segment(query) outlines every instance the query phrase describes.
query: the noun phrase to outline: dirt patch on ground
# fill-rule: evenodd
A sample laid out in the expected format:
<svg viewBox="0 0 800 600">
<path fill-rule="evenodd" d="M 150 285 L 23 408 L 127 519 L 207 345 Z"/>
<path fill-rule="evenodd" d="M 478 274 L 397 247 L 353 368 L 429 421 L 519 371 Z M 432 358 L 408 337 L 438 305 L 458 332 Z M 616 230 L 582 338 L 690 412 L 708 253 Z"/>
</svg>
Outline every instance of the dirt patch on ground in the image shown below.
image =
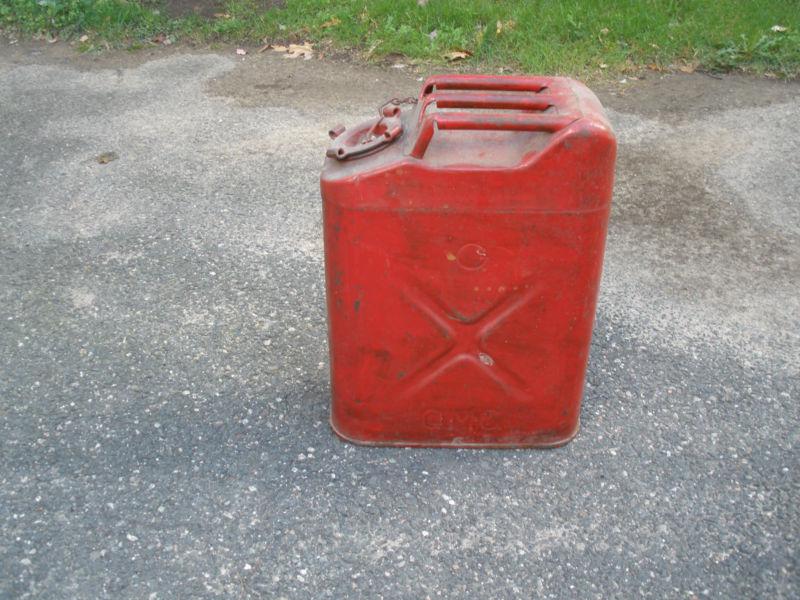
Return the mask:
<svg viewBox="0 0 800 600">
<path fill-rule="evenodd" d="M 297 104 L 315 103 L 319 96 L 332 105 L 362 105 L 367 102 L 374 104 L 395 96 L 416 94 L 422 79 L 435 72 L 465 72 L 445 65 L 409 65 L 400 60 L 385 60 L 378 64 L 366 64 L 355 59 L 353 52 L 337 51 L 329 47 L 317 47 L 317 54 L 324 56 L 324 60 L 289 60 L 274 52 L 258 52 L 258 48 L 248 48 L 247 57 L 236 57 L 240 64 L 236 69 L 210 84 L 209 91 L 214 95 L 230 97 L 243 105 Z M 686 74 L 643 72 L 637 80 L 595 82 L 591 85 L 605 106 L 620 112 L 631 113 L 677 125 L 701 118 L 721 110 L 764 106 L 792 101 L 798 93 L 798 83 L 741 75 L 714 76 L 701 73 Z M 133 67 L 148 61 L 179 53 L 210 52 L 235 55 L 236 45 L 197 46 L 188 43 L 167 47 L 156 45 L 132 51 L 111 49 L 102 52 L 78 53 L 74 44 L 67 43 L 47 44 L 39 41 L 19 40 L 3 49 L 0 64 L 62 64 L 81 69 Z M 204 0 L 174 0 L 175 10 L 207 11 L 224 3 Z M 265 9 L 281 7 L 283 0 L 264 0 Z M 314 89 L 315 93 L 309 96 L 303 92 Z"/>
<path fill-rule="evenodd" d="M 738 201 L 723 179 L 713 176 L 713 168 L 706 165 L 694 165 L 677 155 L 661 154 L 646 145 L 620 148 L 617 167 L 616 200 L 613 211 L 613 226 L 617 232 L 637 241 L 637 251 L 647 256 L 651 269 L 659 270 L 664 284 L 676 294 L 691 298 L 705 295 L 728 296 L 737 293 L 738 282 L 745 273 L 753 286 L 766 288 L 789 280 L 800 281 L 800 250 L 796 236 L 788 235 L 773 227 L 750 218 L 747 207 Z"/>
<path fill-rule="evenodd" d="M 431 73 L 455 71 L 447 66 L 409 65 L 400 60 L 367 65 L 355 60 L 350 53 L 338 55 L 325 48 L 319 48 L 327 60 L 287 60 L 272 52 L 251 52 L 237 68 L 212 84 L 209 89 L 214 95 L 228 96 L 245 105 L 292 104 L 301 105 L 319 96 L 326 98 L 334 105 L 355 105 L 380 102 L 395 96 L 416 95 L 421 81 Z M 751 108 L 792 101 L 798 92 L 798 83 L 741 75 L 714 76 L 701 73 L 677 73 L 667 74 L 646 72 L 636 79 L 596 82 L 591 85 L 605 106 L 620 112 L 632 113 L 674 125 L 684 124 L 723 110 Z M 323 90 L 322 94 L 305 95 L 304 90 Z"/>
<path fill-rule="evenodd" d="M 792 101 L 798 93 L 798 82 L 770 79 L 738 74 L 720 76 L 701 73 L 673 73 L 665 74 L 646 72 L 638 79 L 625 79 L 626 83 L 600 84 L 594 87 L 604 105 L 619 111 L 635 113 L 644 117 L 661 119 L 674 123 L 682 123 L 694 120 L 722 110 L 748 108 Z"/>
<path fill-rule="evenodd" d="M 210 52 L 208 48 L 198 48 L 188 44 L 165 46 L 153 44 L 135 50 L 111 49 L 95 52 L 79 52 L 76 42 L 61 41 L 51 44 L 45 42 L 21 39 L 9 44 L 7 40 L 0 38 L 2 49 L 0 53 L 0 69 L 5 68 L 35 64 L 53 65 L 83 71 L 89 71 L 99 69 L 124 69 L 136 67 L 153 60 L 178 54 Z"/>
<path fill-rule="evenodd" d="M 284 58 L 284 54 L 268 50 L 262 53 L 255 50 L 246 56 L 235 69 L 209 83 L 208 90 L 212 95 L 228 97 L 245 106 L 264 106 L 279 105 L 295 108 L 301 112 L 307 109 L 356 112 L 365 111 L 374 106 L 377 114 L 377 107 L 389 98 L 416 95 L 422 75 L 405 69 L 395 69 L 372 65 L 355 65 L 345 60 L 309 60 Z"/>
<path fill-rule="evenodd" d="M 792 121 L 798 110 L 790 104 L 800 93 L 798 82 L 782 82 L 739 76 L 715 78 L 700 74 L 661 76 L 638 82 L 629 88 L 601 92 L 619 137 L 614 227 L 632 231 L 641 244 L 651 240 L 664 261 L 693 264 L 699 272 L 706 270 L 708 278 L 741 276 L 744 271 L 772 282 L 800 277 L 797 227 L 790 222 L 788 207 L 781 207 L 783 224 L 768 209 L 778 196 L 790 195 L 796 176 L 790 173 L 775 173 L 771 179 L 763 175 L 770 162 L 779 163 L 781 152 L 793 153 L 795 145 L 779 123 Z M 761 186 L 753 190 L 742 190 L 742 178 Z M 764 187 L 769 179 L 778 189 L 771 195 Z M 688 270 L 673 271 L 686 274 Z"/>
</svg>

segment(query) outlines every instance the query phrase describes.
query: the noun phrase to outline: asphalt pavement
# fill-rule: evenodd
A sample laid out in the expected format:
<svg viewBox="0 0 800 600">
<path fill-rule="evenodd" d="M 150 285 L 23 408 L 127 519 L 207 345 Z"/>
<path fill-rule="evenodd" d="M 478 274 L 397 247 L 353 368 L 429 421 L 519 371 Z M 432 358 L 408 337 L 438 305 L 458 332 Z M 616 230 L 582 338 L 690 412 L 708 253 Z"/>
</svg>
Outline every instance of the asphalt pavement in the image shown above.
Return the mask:
<svg viewBox="0 0 800 600">
<path fill-rule="evenodd" d="M 800 594 L 798 569 L 800 386 L 800 84 L 745 77 L 647 73 L 645 78 L 597 86 L 621 142 L 614 207 L 579 436 L 567 447 L 545 451 L 386 449 L 353 446 L 337 439 L 327 425 L 329 390 L 318 177 L 330 126 L 369 117 L 384 99 L 415 93 L 421 75 L 406 68 L 360 67 L 336 60 L 285 60 L 272 54 L 175 50 L 78 56 L 66 48 L 0 43 L 0 597 L 5 598 L 707 598 L 797 598 Z"/>
</svg>

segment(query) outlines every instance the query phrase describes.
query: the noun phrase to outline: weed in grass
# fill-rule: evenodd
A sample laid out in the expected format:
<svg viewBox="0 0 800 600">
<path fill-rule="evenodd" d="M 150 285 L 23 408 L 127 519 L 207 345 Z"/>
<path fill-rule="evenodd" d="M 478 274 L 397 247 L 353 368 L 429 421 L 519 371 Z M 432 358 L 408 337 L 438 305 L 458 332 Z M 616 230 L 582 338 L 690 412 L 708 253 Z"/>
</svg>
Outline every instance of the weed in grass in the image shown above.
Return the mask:
<svg viewBox="0 0 800 600">
<path fill-rule="evenodd" d="M 797 70 L 797 66 L 800 62 L 800 33 L 790 32 L 784 32 L 779 30 L 762 35 L 752 43 L 745 35 L 741 35 L 738 40 L 730 42 L 719 47 L 707 55 L 704 62 L 711 70 L 729 71 L 737 68 L 744 64 L 752 66 L 760 71 L 780 73 L 786 73 Z"/>
</svg>

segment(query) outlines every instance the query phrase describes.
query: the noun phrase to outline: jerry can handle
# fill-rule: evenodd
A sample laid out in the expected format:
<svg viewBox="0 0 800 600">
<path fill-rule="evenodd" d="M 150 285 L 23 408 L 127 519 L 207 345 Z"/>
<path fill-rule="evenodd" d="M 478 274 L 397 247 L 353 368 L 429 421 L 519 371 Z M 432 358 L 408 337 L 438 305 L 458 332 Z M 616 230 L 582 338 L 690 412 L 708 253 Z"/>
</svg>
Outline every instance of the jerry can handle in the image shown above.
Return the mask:
<svg viewBox="0 0 800 600">
<path fill-rule="evenodd" d="M 410 152 L 411 156 L 418 159 L 423 158 L 436 130 L 481 130 L 510 131 L 540 131 L 554 133 L 566 127 L 576 120 L 575 116 L 515 114 L 485 114 L 463 113 L 435 113 L 425 116 L 414 144 Z"/>
<path fill-rule="evenodd" d="M 475 91 L 455 92 L 437 91 L 427 95 L 422 99 L 419 111 L 418 124 L 423 122 L 427 108 L 434 103 L 439 109 L 457 108 L 544 111 L 554 106 L 554 100 L 551 96 L 541 95 L 510 95 L 506 93 Z"/>
<path fill-rule="evenodd" d="M 548 80 L 544 78 L 525 76 L 511 76 L 503 75 L 495 76 L 459 74 L 451 75 L 437 75 L 429 77 L 424 83 L 418 99 L 422 100 L 436 90 L 472 90 L 497 91 L 540 92 L 548 87 Z"/>
</svg>

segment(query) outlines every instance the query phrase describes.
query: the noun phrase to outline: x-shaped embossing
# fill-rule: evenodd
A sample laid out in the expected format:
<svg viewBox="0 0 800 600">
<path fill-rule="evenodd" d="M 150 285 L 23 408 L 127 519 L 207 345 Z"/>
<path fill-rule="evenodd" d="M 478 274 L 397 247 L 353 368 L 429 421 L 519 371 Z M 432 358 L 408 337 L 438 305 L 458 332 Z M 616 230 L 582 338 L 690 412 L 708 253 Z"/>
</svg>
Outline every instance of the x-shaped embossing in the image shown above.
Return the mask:
<svg viewBox="0 0 800 600">
<path fill-rule="evenodd" d="M 430 384 L 452 366 L 460 362 L 470 362 L 511 396 L 525 398 L 524 389 L 525 383 L 516 373 L 500 364 L 485 352 L 485 344 L 490 335 L 508 318 L 536 295 L 537 289 L 522 285 L 519 290 L 509 294 L 477 315 L 467 318 L 450 316 L 433 298 L 414 287 L 403 289 L 403 295 L 407 301 L 437 327 L 448 343 L 439 353 L 415 367 L 405 378 L 402 396 L 408 396 L 414 394 Z"/>
</svg>

